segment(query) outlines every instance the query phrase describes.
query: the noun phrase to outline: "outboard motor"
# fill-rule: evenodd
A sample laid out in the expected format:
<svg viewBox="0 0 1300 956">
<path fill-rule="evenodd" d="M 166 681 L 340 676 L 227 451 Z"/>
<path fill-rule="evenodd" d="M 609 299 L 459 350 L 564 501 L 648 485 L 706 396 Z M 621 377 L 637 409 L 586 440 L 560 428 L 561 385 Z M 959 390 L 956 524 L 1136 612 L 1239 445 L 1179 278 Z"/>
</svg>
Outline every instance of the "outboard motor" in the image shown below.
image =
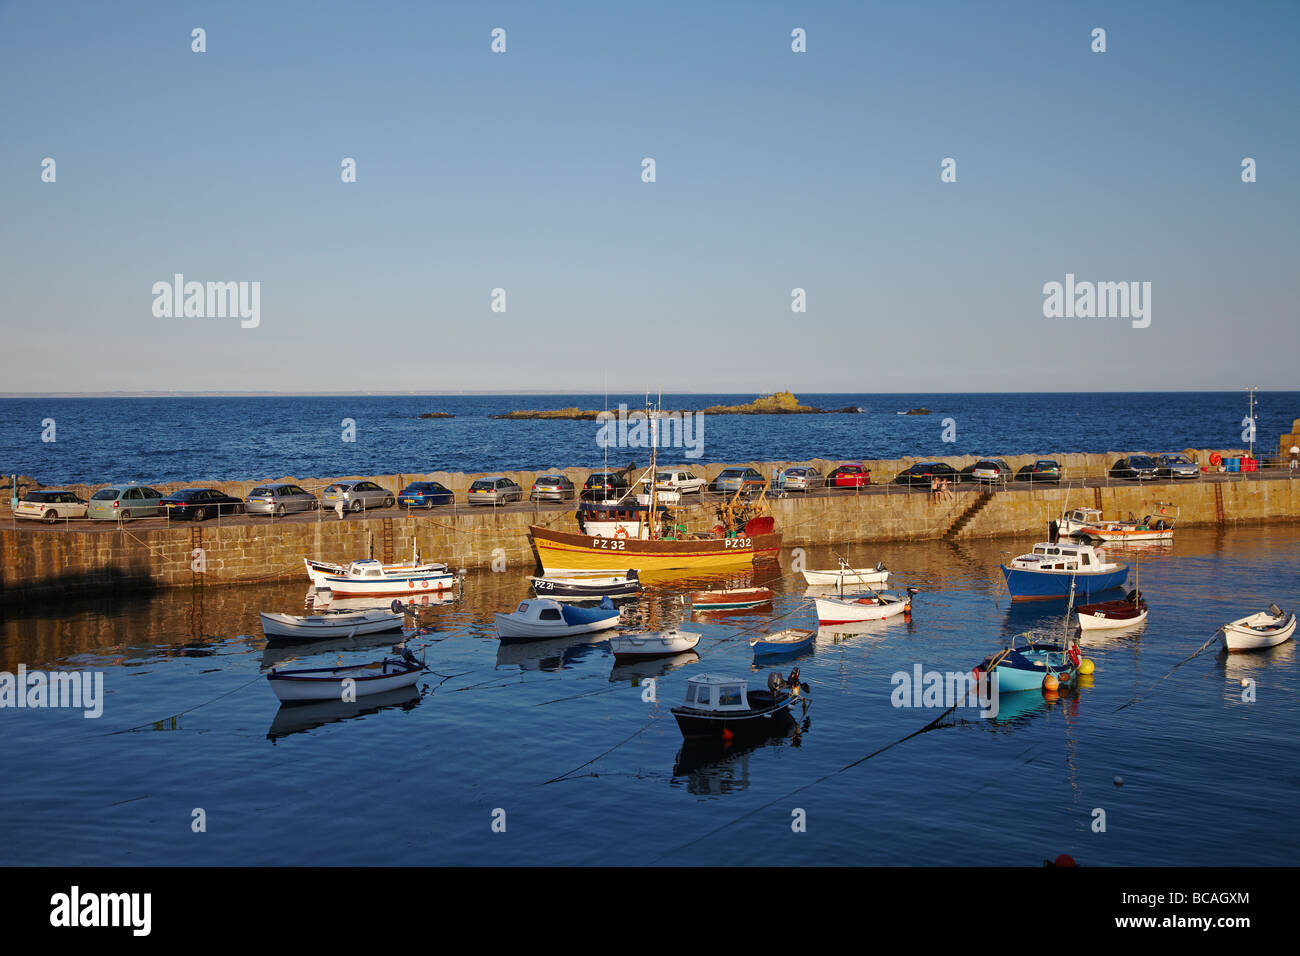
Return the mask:
<svg viewBox="0 0 1300 956">
<path fill-rule="evenodd" d="M 1271 615 L 1275 617 L 1281 617 L 1283 614 L 1283 610 L 1274 603 L 1270 603 L 1268 610 Z"/>
</svg>

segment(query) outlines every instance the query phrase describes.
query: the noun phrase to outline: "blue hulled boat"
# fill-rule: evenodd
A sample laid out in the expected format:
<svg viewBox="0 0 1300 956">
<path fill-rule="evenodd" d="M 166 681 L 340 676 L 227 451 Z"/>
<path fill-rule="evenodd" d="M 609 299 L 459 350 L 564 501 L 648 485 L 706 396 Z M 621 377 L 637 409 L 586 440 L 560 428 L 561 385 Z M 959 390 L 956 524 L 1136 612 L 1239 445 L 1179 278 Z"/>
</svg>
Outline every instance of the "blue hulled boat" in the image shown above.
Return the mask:
<svg viewBox="0 0 1300 956">
<path fill-rule="evenodd" d="M 1012 601 L 1065 598 L 1069 593 L 1073 579 L 1078 594 L 1086 597 L 1123 586 L 1128 574 L 1128 565 L 1108 561 L 1101 552 L 1087 544 L 1043 543 L 1034 545 L 1032 552 L 1015 558 L 1007 565 L 1001 565 Z"/>
<path fill-rule="evenodd" d="M 1046 676 L 1050 673 L 1061 684 L 1072 684 L 1077 677 L 1080 655 L 1077 646 L 1030 639 L 1020 645 L 1013 639 L 1011 646 L 986 657 L 976 669 L 976 679 L 981 674 L 996 674 L 998 693 L 1007 693 L 1041 689 Z"/>
</svg>

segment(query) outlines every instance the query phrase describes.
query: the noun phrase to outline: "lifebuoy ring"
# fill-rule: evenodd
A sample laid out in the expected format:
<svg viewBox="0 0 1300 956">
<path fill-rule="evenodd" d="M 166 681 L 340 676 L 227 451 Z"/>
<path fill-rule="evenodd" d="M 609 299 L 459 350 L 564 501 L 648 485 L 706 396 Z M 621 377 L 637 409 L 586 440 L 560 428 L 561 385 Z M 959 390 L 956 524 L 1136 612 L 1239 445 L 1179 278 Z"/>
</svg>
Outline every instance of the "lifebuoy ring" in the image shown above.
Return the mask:
<svg viewBox="0 0 1300 956">
<path fill-rule="evenodd" d="M 622 526 L 617 528 L 614 536 L 615 538 L 624 539 L 628 538 L 629 534 L 626 528 Z"/>
<path fill-rule="evenodd" d="M 1220 464 L 1222 460 L 1221 455 L 1217 452 L 1212 452 L 1209 457 L 1209 463 L 1216 466 Z"/>
</svg>

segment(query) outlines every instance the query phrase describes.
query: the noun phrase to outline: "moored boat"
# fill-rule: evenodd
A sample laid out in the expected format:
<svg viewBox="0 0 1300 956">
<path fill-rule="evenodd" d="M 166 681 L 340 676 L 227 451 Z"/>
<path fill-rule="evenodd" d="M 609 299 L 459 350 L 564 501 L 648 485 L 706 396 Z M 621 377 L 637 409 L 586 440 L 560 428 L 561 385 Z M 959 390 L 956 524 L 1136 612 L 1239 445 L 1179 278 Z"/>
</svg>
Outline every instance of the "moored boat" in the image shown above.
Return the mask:
<svg viewBox="0 0 1300 956">
<path fill-rule="evenodd" d="M 747 609 L 770 603 L 776 594 L 770 589 L 762 587 L 753 588 L 714 589 L 689 592 L 688 601 L 696 611 L 714 611 Z"/>
<path fill-rule="evenodd" d="M 1132 590 L 1122 599 L 1079 606 L 1077 609 L 1078 623 L 1082 631 L 1133 627 L 1144 622 L 1148 615 L 1147 602 L 1139 590 Z"/>
<path fill-rule="evenodd" d="M 629 570 L 623 575 L 607 576 L 551 577 L 530 576 L 530 581 L 536 596 L 561 601 L 598 601 L 607 596 L 613 599 L 634 597 L 641 593 L 642 587 L 636 570 Z"/>
<path fill-rule="evenodd" d="M 339 566 L 337 572 L 323 572 L 312 566 L 312 561 L 304 559 L 317 589 L 328 589 L 337 597 L 385 597 L 396 596 L 407 597 L 421 593 L 449 589 L 455 585 L 455 576 L 443 565 L 428 565 L 413 569 L 388 570 L 396 566 L 386 566 L 374 559 L 365 559 L 351 562 L 346 568 Z"/>
<path fill-rule="evenodd" d="M 610 639 L 610 646 L 616 661 L 626 661 L 676 655 L 693 650 L 697 645 L 701 637 L 699 633 L 671 630 L 657 633 L 638 633 L 619 635 Z"/>
<path fill-rule="evenodd" d="M 1077 679 L 1081 657 L 1077 643 L 1063 644 L 1030 637 L 1018 645 L 1021 634 L 1013 638 L 1010 646 L 987 656 L 974 670 L 973 675 L 977 682 L 984 675 L 996 674 L 998 694 L 1052 688 L 1047 678 L 1052 677 L 1057 684 L 1072 685 Z"/>
<path fill-rule="evenodd" d="M 1070 591 L 1073 580 L 1079 593 L 1088 596 L 1122 586 L 1128 574 L 1128 566 L 1109 561 L 1102 552 L 1090 545 L 1061 542 L 1035 544 L 1032 552 L 1017 557 L 1001 566 L 1012 601 L 1064 598 Z"/>
<path fill-rule="evenodd" d="M 619 626 L 619 612 L 607 596 L 597 608 L 585 608 L 563 603 L 547 598 L 536 598 L 521 602 L 514 612 L 508 614 L 498 613 L 494 615 L 498 634 L 502 640 L 543 639 L 594 633 Z"/>
<path fill-rule="evenodd" d="M 821 587 L 830 586 L 851 587 L 864 585 L 869 586 L 883 585 L 887 583 L 890 573 L 883 562 L 878 563 L 874 569 L 849 567 L 842 559 L 839 568 L 834 570 L 803 570 L 802 573 L 807 585 Z"/>
<path fill-rule="evenodd" d="M 888 619 L 900 615 L 910 615 L 912 598 L 919 589 L 908 587 L 904 596 L 893 592 L 874 592 L 869 595 L 832 598 L 816 598 L 815 603 L 819 626 L 853 623 Z"/>
<path fill-rule="evenodd" d="M 790 628 L 751 640 L 755 658 L 796 653 L 812 646 L 817 635 L 815 630 L 795 628 Z"/>
<path fill-rule="evenodd" d="M 1297 621 L 1295 612 L 1284 612 L 1275 604 L 1271 604 L 1267 610 L 1237 620 L 1223 626 L 1224 643 L 1228 651 L 1240 651 L 1266 649 L 1283 643 L 1292 637 L 1295 632 Z"/>
<path fill-rule="evenodd" d="M 402 629 L 405 614 L 374 609 L 360 611 L 332 612 L 304 616 L 279 613 L 260 612 L 260 617 L 263 630 L 267 638 L 309 641 L 323 638 L 378 633 Z"/>
<path fill-rule="evenodd" d="M 342 701 L 412 686 L 427 668 L 423 661 L 417 660 L 409 650 L 400 658 L 388 658 L 368 664 L 291 670 L 273 669 L 265 676 L 281 702 L 316 701 Z"/>
<path fill-rule="evenodd" d="M 761 737 L 781 732 L 793 722 L 791 708 L 797 699 L 807 708 L 808 685 L 799 683 L 799 669 L 794 668 L 787 679 L 776 672 L 769 673 L 766 690 L 751 690 L 745 679 L 707 674 L 697 675 L 688 679 L 684 703 L 671 709 L 684 738 L 705 737 L 725 740 Z"/>
<path fill-rule="evenodd" d="M 1063 513 L 1059 522 L 1059 531 L 1061 535 L 1099 541 L 1172 541 L 1174 526 L 1180 513 L 1177 505 L 1161 502 L 1154 506 L 1152 513 L 1139 518 L 1104 520 L 1100 509 L 1090 508 L 1073 508 Z"/>
</svg>

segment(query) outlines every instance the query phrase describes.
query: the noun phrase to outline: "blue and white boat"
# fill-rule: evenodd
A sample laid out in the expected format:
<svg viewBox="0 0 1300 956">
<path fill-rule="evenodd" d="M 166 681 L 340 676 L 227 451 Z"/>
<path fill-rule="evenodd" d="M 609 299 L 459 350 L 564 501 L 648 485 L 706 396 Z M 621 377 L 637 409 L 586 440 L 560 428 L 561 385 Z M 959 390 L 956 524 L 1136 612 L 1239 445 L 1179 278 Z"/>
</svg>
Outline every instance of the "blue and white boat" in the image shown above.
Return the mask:
<svg viewBox="0 0 1300 956">
<path fill-rule="evenodd" d="M 593 633 L 616 627 L 620 623 L 619 611 L 607 595 L 596 608 L 584 608 L 544 598 L 525 600 L 510 614 L 495 613 L 497 632 L 503 641 L 524 639 L 529 640 L 572 636 Z"/>
<path fill-rule="evenodd" d="M 813 644 L 817 632 L 809 629 L 790 628 L 755 639 L 750 642 L 753 649 L 755 658 L 792 654 L 805 650 Z"/>
<path fill-rule="evenodd" d="M 1015 558 L 1009 564 L 1001 566 L 1012 601 L 1065 598 L 1069 593 L 1073 579 L 1078 595 L 1086 597 L 1123 586 L 1128 574 L 1128 565 L 1110 561 L 1094 547 L 1084 544 L 1048 542 L 1034 545 L 1032 552 Z"/>
<path fill-rule="evenodd" d="M 1018 635 L 1008 647 L 986 657 L 976 669 L 974 677 L 978 680 L 982 674 L 996 674 L 998 680 L 997 687 L 999 694 L 1042 689 L 1046 677 L 1050 674 L 1061 684 L 1072 684 L 1077 678 L 1080 653 L 1076 644 L 1067 645 L 1030 638 L 1017 645 Z"/>
</svg>

